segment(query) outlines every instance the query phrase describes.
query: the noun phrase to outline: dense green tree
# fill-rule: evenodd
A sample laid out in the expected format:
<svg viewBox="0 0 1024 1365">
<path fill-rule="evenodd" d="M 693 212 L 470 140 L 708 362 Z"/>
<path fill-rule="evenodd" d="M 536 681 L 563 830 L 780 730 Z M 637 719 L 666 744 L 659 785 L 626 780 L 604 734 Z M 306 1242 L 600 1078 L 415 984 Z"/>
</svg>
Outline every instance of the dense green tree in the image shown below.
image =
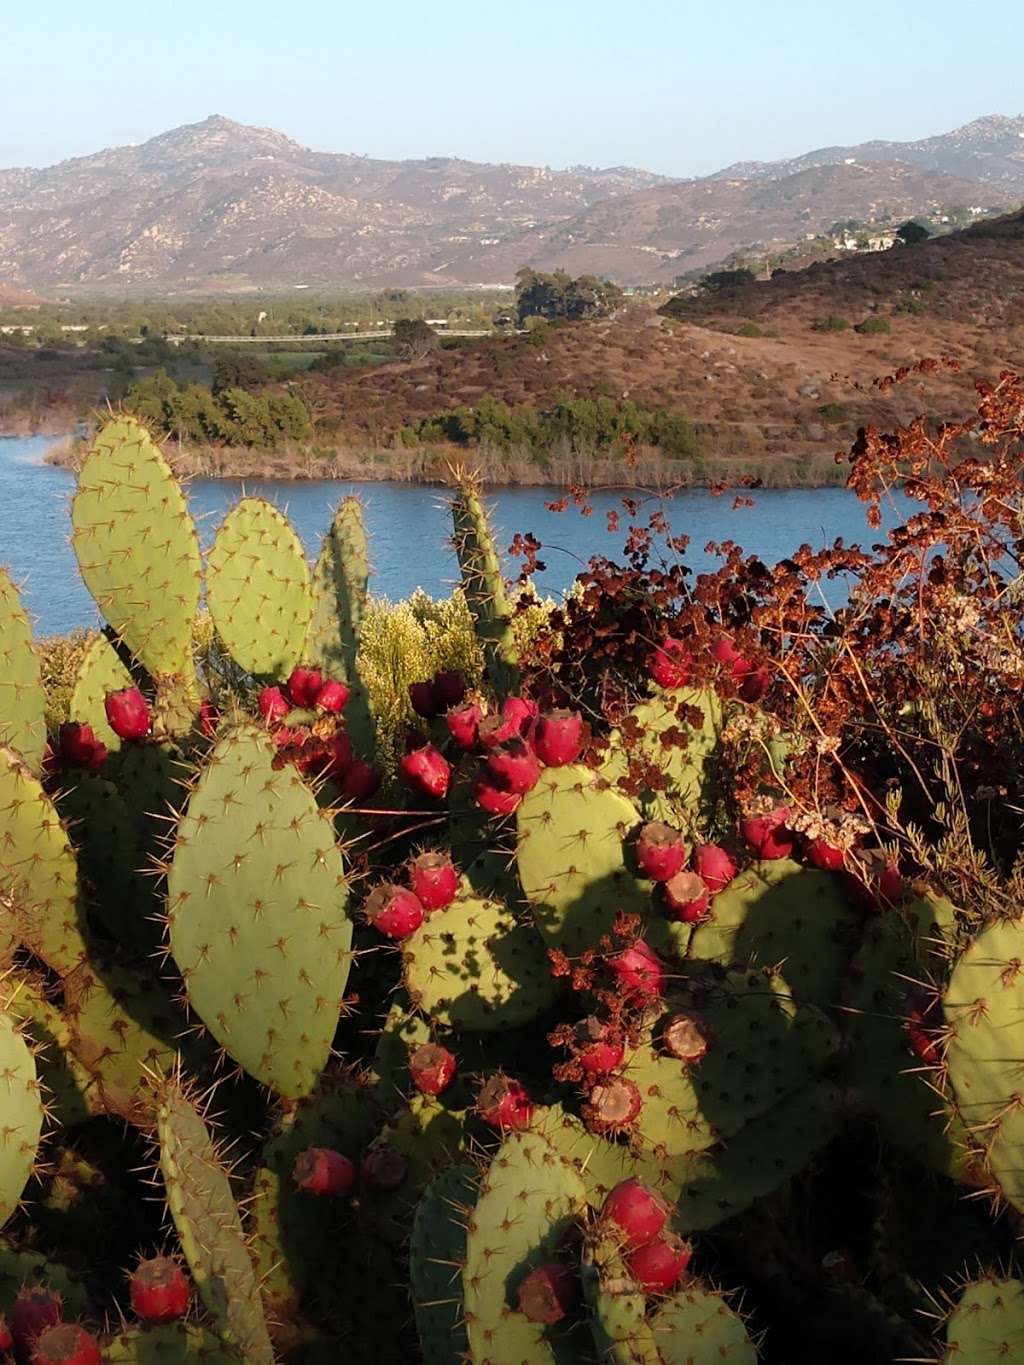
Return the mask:
<svg viewBox="0 0 1024 1365">
<path fill-rule="evenodd" d="M 716 293 L 726 289 L 739 288 L 754 282 L 756 278 L 753 271 L 745 267 L 741 267 L 733 269 L 724 269 L 712 272 L 702 278 L 699 283 L 699 287 L 706 292 Z"/>
<path fill-rule="evenodd" d="M 393 343 L 396 350 L 403 359 L 415 361 L 424 359 L 440 345 L 436 332 L 422 319 L 416 318 L 400 318 L 393 323 Z"/>
<path fill-rule="evenodd" d="M 931 234 L 928 228 L 918 221 L 911 219 L 903 223 L 896 231 L 897 238 L 905 245 L 914 245 L 928 240 Z"/>
<path fill-rule="evenodd" d="M 607 315 L 620 303 L 623 296 L 618 286 L 589 274 L 573 278 L 562 270 L 547 274 L 524 268 L 517 273 L 516 300 L 517 324 L 522 327 L 529 317 L 539 317 L 551 320 L 562 319 L 575 321 L 590 317 Z"/>
</svg>

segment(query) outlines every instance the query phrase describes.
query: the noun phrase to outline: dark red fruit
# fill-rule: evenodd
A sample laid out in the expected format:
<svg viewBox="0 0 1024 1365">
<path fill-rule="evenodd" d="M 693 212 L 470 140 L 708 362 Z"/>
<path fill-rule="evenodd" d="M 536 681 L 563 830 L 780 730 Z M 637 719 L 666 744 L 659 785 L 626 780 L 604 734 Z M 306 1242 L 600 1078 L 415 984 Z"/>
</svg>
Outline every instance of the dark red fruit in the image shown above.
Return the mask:
<svg viewBox="0 0 1024 1365">
<path fill-rule="evenodd" d="M 567 765 L 576 761 L 586 741 L 587 727 L 579 712 L 566 709 L 558 709 L 542 713 L 535 722 L 532 738 L 534 751 L 545 766 L 558 767 Z"/>
<path fill-rule="evenodd" d="M 419 928 L 425 917 L 424 907 L 413 891 L 394 884 L 386 883 L 378 887 L 368 898 L 363 907 L 366 920 L 377 930 L 393 940 L 404 940 Z"/>
<path fill-rule="evenodd" d="M 602 1219 L 613 1226 L 621 1238 L 625 1250 L 636 1249 L 652 1241 L 661 1234 L 669 1217 L 670 1207 L 662 1198 L 636 1178 L 628 1178 L 613 1188 L 602 1205 Z"/>
<path fill-rule="evenodd" d="M 621 1065 L 624 1057 L 624 1044 L 613 1035 L 607 1024 L 592 1015 L 578 1023 L 575 1029 L 576 1057 L 586 1074 L 592 1079 L 607 1075 Z"/>
<path fill-rule="evenodd" d="M 845 865 L 845 854 L 844 850 L 821 839 L 808 840 L 804 847 L 804 855 L 809 865 L 814 868 L 826 871 L 842 871 Z"/>
<path fill-rule="evenodd" d="M 60 1324 L 47 1329 L 37 1337 L 32 1356 L 32 1365 L 103 1365 L 98 1341 L 87 1330 L 78 1324 Z"/>
<path fill-rule="evenodd" d="M 504 714 L 490 715 L 481 720 L 478 727 L 477 736 L 480 744 L 487 749 L 493 749 L 514 738 L 518 735 L 518 720 L 514 717 L 510 717 Z"/>
<path fill-rule="evenodd" d="M 295 706 L 306 709 L 314 708 L 323 683 L 322 676 L 319 670 L 298 667 L 293 670 L 286 685 L 288 694 Z"/>
<path fill-rule="evenodd" d="M 923 991 L 914 991 L 908 996 L 906 1004 L 907 1014 L 905 1026 L 912 1051 L 921 1061 L 929 1065 L 938 1065 L 941 1060 L 941 1052 L 935 1032 L 942 1027 L 943 1019 L 937 998 L 933 995 Z"/>
<path fill-rule="evenodd" d="M 347 685 L 339 680 L 329 679 L 322 684 L 316 699 L 316 709 L 329 714 L 341 714 L 350 696 L 350 690 Z"/>
<path fill-rule="evenodd" d="M 450 780 L 451 766 L 436 747 L 431 742 L 412 749 L 401 757 L 400 766 L 404 778 L 413 791 L 433 799 L 443 799 L 447 793 Z"/>
<path fill-rule="evenodd" d="M 765 815 L 745 818 L 740 823 L 740 831 L 752 855 L 757 859 L 774 860 L 788 857 L 795 847 L 795 836 L 786 826 L 792 814 L 788 806 L 782 806 Z"/>
<path fill-rule="evenodd" d="M 281 726 L 272 731 L 271 736 L 272 742 L 277 749 L 303 748 L 309 736 L 306 731 L 293 727 Z"/>
<path fill-rule="evenodd" d="M 738 650 L 730 637 L 726 636 L 721 636 L 713 642 L 710 651 L 714 659 L 721 664 L 730 669 L 734 676 L 748 672 L 751 667 L 750 661 Z"/>
<path fill-rule="evenodd" d="M 620 1132 L 629 1128 L 636 1120 L 642 1110 L 642 1097 L 638 1086 L 629 1079 L 622 1077 L 610 1077 L 595 1084 L 582 1108 L 584 1120 L 592 1131 L 603 1134 Z"/>
<path fill-rule="evenodd" d="M 130 1278 L 130 1298 L 133 1311 L 142 1321 L 159 1323 L 172 1321 L 182 1318 L 188 1310 L 191 1294 L 190 1282 L 179 1263 L 170 1257 L 158 1256 L 141 1262 Z"/>
<path fill-rule="evenodd" d="M 506 816 L 514 812 L 523 799 L 521 795 L 504 789 L 495 785 L 485 767 L 478 775 L 474 783 L 473 791 L 474 799 L 481 809 L 491 815 Z"/>
<path fill-rule="evenodd" d="M 664 884 L 664 895 L 666 904 L 673 918 L 683 923 L 693 923 L 702 918 L 708 911 L 710 900 L 710 891 L 703 879 L 695 872 L 684 870 L 679 872 Z"/>
<path fill-rule="evenodd" d="M 445 723 L 452 738 L 459 748 L 468 751 L 476 746 L 480 724 L 483 717 L 482 708 L 476 703 L 471 703 L 448 711 L 445 717 Z"/>
<path fill-rule="evenodd" d="M 894 908 L 902 903 L 906 895 L 906 884 L 899 870 L 892 862 L 885 864 L 877 878 L 876 887 L 878 899 L 883 908 Z"/>
<path fill-rule="evenodd" d="M 429 1095 L 439 1095 L 450 1085 L 456 1073 L 457 1065 L 455 1057 L 446 1049 L 436 1044 L 424 1044 L 412 1050 L 409 1060 L 409 1071 L 414 1085 L 421 1093 Z"/>
<path fill-rule="evenodd" d="M 0 1313 L 0 1352 L 10 1352 L 13 1348 L 13 1337 L 7 1325 L 6 1319 L 2 1313 Z"/>
<path fill-rule="evenodd" d="M 374 795 L 380 786 L 380 773 L 374 764 L 355 757 L 349 766 L 341 783 L 342 794 L 354 801 L 363 801 Z"/>
<path fill-rule="evenodd" d="M 493 784 L 517 795 L 526 794 L 539 781 L 541 770 L 540 762 L 530 746 L 520 737 L 514 737 L 491 751 L 485 763 Z"/>
<path fill-rule="evenodd" d="M 769 689 L 771 682 L 771 672 L 764 666 L 750 669 L 738 677 L 740 698 L 744 701 L 750 703 L 755 703 L 762 699 Z"/>
<path fill-rule="evenodd" d="M 43 1331 L 60 1323 L 62 1319 L 62 1298 L 57 1292 L 41 1286 L 22 1289 L 17 1295 L 11 1308 L 9 1326 L 16 1352 L 27 1359 L 37 1338 Z"/>
<path fill-rule="evenodd" d="M 702 1016 L 693 1011 L 679 1011 L 666 1022 L 662 1034 L 662 1039 L 666 1050 L 673 1056 L 689 1065 L 697 1064 L 706 1054 L 710 1046 L 711 1036 L 708 1025 Z"/>
<path fill-rule="evenodd" d="M 436 695 L 433 683 L 429 679 L 410 684 L 408 688 L 409 697 L 414 711 L 419 715 L 427 719 L 432 719 L 442 709 Z"/>
<path fill-rule="evenodd" d="M 664 987 L 664 967 L 659 957 L 641 939 L 636 943 L 607 959 L 608 971 L 624 987 L 627 998 L 643 1001 L 653 1001 L 661 995 Z"/>
<path fill-rule="evenodd" d="M 518 1309 L 532 1322 L 548 1326 L 553 1325 L 565 1318 L 575 1308 L 579 1295 L 577 1278 L 570 1267 L 557 1262 L 550 1262 L 538 1266 L 523 1279 L 518 1288 Z"/>
<path fill-rule="evenodd" d="M 342 1154 L 330 1148 L 310 1147 L 296 1157 L 293 1167 L 293 1181 L 299 1189 L 318 1196 L 340 1197 L 349 1194 L 356 1181 L 356 1171 L 352 1162 Z"/>
<path fill-rule="evenodd" d="M 198 715 L 198 727 L 202 735 L 207 738 L 212 738 L 215 734 L 219 718 L 219 713 L 216 707 L 209 698 L 203 698 L 200 703 Z"/>
<path fill-rule="evenodd" d="M 104 706 L 107 720 L 115 734 L 120 738 L 129 741 L 137 741 L 147 736 L 151 729 L 151 715 L 149 706 L 138 687 L 130 687 L 106 696 Z"/>
<path fill-rule="evenodd" d="M 477 1111 L 482 1119 L 495 1128 L 517 1130 L 528 1127 L 532 1119 L 535 1107 L 524 1087 L 517 1080 L 498 1074 L 486 1081 L 480 1090 L 477 1101 Z"/>
<path fill-rule="evenodd" d="M 262 689 L 258 696 L 258 707 L 261 715 L 268 724 L 284 719 L 292 709 L 292 705 L 284 695 L 280 687 L 274 686 L 269 686 Z"/>
<path fill-rule="evenodd" d="M 394 1148 L 385 1143 L 371 1149 L 364 1157 L 360 1169 L 361 1182 L 371 1190 L 384 1193 L 396 1190 L 404 1183 L 408 1170 L 408 1162 L 405 1156 Z"/>
<path fill-rule="evenodd" d="M 464 674 L 459 670 L 445 670 L 436 673 L 433 680 L 433 688 L 435 697 L 438 703 L 438 710 L 445 711 L 457 706 L 463 701 L 466 691 L 466 682 Z"/>
<path fill-rule="evenodd" d="M 665 1294 L 674 1288 L 687 1269 L 692 1258 L 692 1245 L 669 1231 L 625 1255 L 625 1261 L 632 1277 L 646 1295 Z"/>
<path fill-rule="evenodd" d="M 323 768 L 324 775 L 339 783 L 343 781 L 353 763 L 353 753 L 351 740 L 346 733 L 337 733 L 325 742 Z"/>
<path fill-rule="evenodd" d="M 682 868 L 686 857 L 686 851 L 681 832 L 661 822 L 652 822 L 643 826 L 638 837 L 635 850 L 637 865 L 643 875 L 657 882 L 666 882 Z"/>
<path fill-rule="evenodd" d="M 439 852 L 424 852 L 413 860 L 409 869 L 410 887 L 427 911 L 446 908 L 454 899 L 459 885 L 459 874 L 450 857 Z"/>
<path fill-rule="evenodd" d="M 692 673 L 693 657 L 688 647 L 679 640 L 669 637 L 647 658 L 647 669 L 650 676 L 661 687 L 671 689 L 684 687 L 689 681 Z"/>
<path fill-rule="evenodd" d="M 75 722 L 61 724 L 58 737 L 58 751 L 61 762 L 64 766 L 83 767 L 91 771 L 98 771 L 106 761 L 108 753 L 104 744 L 98 740 L 91 726 Z"/>
<path fill-rule="evenodd" d="M 693 869 L 702 878 L 712 895 L 720 891 L 734 879 L 738 870 L 736 864 L 723 847 L 713 844 L 705 844 L 697 847 L 693 855 Z"/>
<path fill-rule="evenodd" d="M 522 736 L 527 735 L 539 714 L 539 706 L 531 700 L 522 697 L 512 696 L 506 699 L 502 708 L 502 715 L 514 725 L 516 731 Z"/>
</svg>

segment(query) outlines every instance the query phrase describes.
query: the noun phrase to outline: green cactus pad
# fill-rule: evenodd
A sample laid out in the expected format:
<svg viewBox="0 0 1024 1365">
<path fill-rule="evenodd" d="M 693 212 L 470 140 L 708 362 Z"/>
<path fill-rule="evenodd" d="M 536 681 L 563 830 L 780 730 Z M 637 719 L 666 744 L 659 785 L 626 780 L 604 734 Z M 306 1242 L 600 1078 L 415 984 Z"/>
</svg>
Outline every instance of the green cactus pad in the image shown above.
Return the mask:
<svg viewBox="0 0 1024 1365">
<path fill-rule="evenodd" d="M 647 817 L 685 825 L 687 814 L 696 814 L 703 798 L 707 797 L 710 778 L 708 765 L 718 745 L 723 723 L 721 701 L 711 689 L 656 690 L 652 697 L 636 706 L 610 737 L 610 746 L 601 773 L 611 783 L 621 783 L 631 767 L 643 762 L 653 779 L 649 783 L 640 778 L 641 788 L 637 801 Z M 694 724 L 696 712 L 702 718 Z"/>
<path fill-rule="evenodd" d="M 660 1304 L 651 1321 L 651 1328 L 663 1365 L 718 1365 L 723 1360 L 733 1365 L 756 1365 L 757 1352 L 747 1333 L 743 1321 L 728 1305 L 723 1296 L 692 1283 L 677 1291 Z"/>
<path fill-rule="evenodd" d="M 0 978 L 0 1010 L 6 1011 L 33 1048 L 37 1072 L 44 1088 L 49 1116 L 60 1128 L 69 1128 L 102 1112 L 97 1080 L 74 1053 L 71 1031 L 63 1015 L 46 997 L 44 981 L 36 977 L 8 974 Z"/>
<path fill-rule="evenodd" d="M 653 1331 L 645 1315 L 645 1297 L 627 1271 L 615 1238 L 599 1235 L 586 1250 L 581 1276 L 585 1299 L 590 1312 L 590 1325 L 599 1359 L 615 1365 L 661 1365 Z"/>
<path fill-rule="evenodd" d="M 418 930 L 401 943 L 406 989 L 414 1005 L 447 1028 L 489 1030 L 515 1027 L 536 1018 L 553 1002 L 556 991 L 543 944 L 532 925 L 518 925 L 511 914 L 496 902 L 462 895 L 447 908 L 429 915 Z"/>
<path fill-rule="evenodd" d="M 90 725 L 99 740 L 113 753 L 121 749 L 122 741 L 108 724 L 105 709 L 106 695 L 134 686 L 135 681 L 106 636 L 100 633 L 93 640 L 82 657 L 77 670 L 70 704 L 69 715 L 71 720 Z"/>
<path fill-rule="evenodd" d="M 508 601 L 500 558 L 495 547 L 486 510 L 481 499 L 479 488 L 471 478 L 464 477 L 451 504 L 454 530 L 453 540 L 461 569 L 463 594 L 473 617 L 477 635 L 483 646 L 489 679 L 500 695 L 505 695 L 519 685 L 518 657 L 512 625 L 512 612 Z"/>
<path fill-rule="evenodd" d="M 7 1013 L 0 1013 L 0 1075 L 3 1081 L 3 1109 L 0 1124 L 0 1227 L 4 1224 L 17 1206 L 35 1163 L 43 1120 L 43 1105 L 33 1055 L 24 1039 Z"/>
<path fill-rule="evenodd" d="M 12 942 L 19 940 L 61 977 L 71 973 L 86 956 L 76 862 L 67 833 L 49 796 L 15 752 L 0 748 L 0 963 L 4 960 Z"/>
<path fill-rule="evenodd" d="M 463 1316 L 461 1266 L 466 1254 L 467 1224 L 477 1198 L 478 1188 L 476 1171 L 470 1166 L 452 1166 L 434 1179 L 421 1196 L 413 1221 L 409 1252 L 410 1282 L 417 1328 L 424 1365 L 458 1365 L 468 1357 L 469 1345 Z"/>
<path fill-rule="evenodd" d="M 238 666 L 254 676 L 285 679 L 302 658 L 312 607 L 309 571 L 300 541 L 287 518 L 276 507 L 262 499 L 249 496 L 238 503 L 225 518 L 218 531 L 207 561 L 207 602 L 218 634 Z"/>
<path fill-rule="evenodd" d="M 482 1181 L 479 1197 L 468 1224 L 465 1262 L 462 1275 L 466 1325 L 471 1359 L 478 1365 L 536 1365 L 557 1358 L 544 1329 L 517 1312 L 517 1287 L 533 1267 L 550 1258 L 585 1205 L 585 1188 L 573 1169 L 540 1134 L 523 1131 L 507 1136 Z"/>
<path fill-rule="evenodd" d="M 400 999 L 393 1003 L 384 1021 L 374 1053 L 372 1071 L 375 1098 L 385 1111 L 389 1112 L 402 1107 L 411 1088 L 411 1082 L 407 1066 L 409 1050 L 433 1041 L 433 1033 L 429 1021 L 414 1010 L 403 993 Z"/>
<path fill-rule="evenodd" d="M 1019 1102 L 1021 1070 L 1024 1052 L 1024 920 L 993 921 L 975 937 L 953 969 L 943 1000 L 943 1011 L 950 1036 L 946 1051 L 948 1077 L 959 1113 L 975 1141 L 984 1148 L 984 1160 L 1007 1200 L 1019 1210 L 1024 1210 L 1024 1109 Z"/>
<path fill-rule="evenodd" d="M 642 913 L 650 908 L 650 886 L 637 880 L 626 867 L 623 840 L 640 818 L 634 806 L 587 767 L 575 765 L 545 769 L 538 784 L 525 796 L 517 812 L 519 843 L 516 857 L 521 885 L 545 941 L 571 954 L 596 946 L 601 937 L 609 933 L 619 911 Z"/>
<path fill-rule="evenodd" d="M 1012 1361 L 1024 1359 L 1024 1284 L 1015 1279 L 987 1279 L 966 1285 L 956 1307 L 947 1322 L 945 1365 L 1008 1365 Z"/>
<path fill-rule="evenodd" d="M 585 1187 L 588 1203 L 599 1207 L 611 1189 L 645 1165 L 645 1157 L 630 1151 L 628 1146 L 617 1144 L 589 1131 L 579 1119 L 558 1104 L 536 1109 L 531 1128 L 546 1138 L 562 1157 L 573 1166 Z M 645 1179 L 658 1184 L 662 1175 L 661 1168 L 652 1162 L 646 1168 Z"/>
<path fill-rule="evenodd" d="M 368 548 L 360 500 L 350 496 L 343 500 L 325 537 L 312 577 L 312 611 L 304 657 L 328 676 L 348 681 L 355 679 L 355 664 L 361 624 L 366 609 L 369 568 Z"/>
<path fill-rule="evenodd" d="M 84 581 L 110 626 L 153 676 L 191 671 L 191 634 L 200 594 L 201 562 L 195 528 L 183 494 L 165 460 L 145 429 L 131 418 L 119 418 L 103 426 L 81 468 L 72 508 L 73 544 Z"/>
<path fill-rule="evenodd" d="M 166 1325 L 135 1328 L 119 1336 L 104 1348 L 104 1359 L 108 1365 L 244 1365 L 239 1354 L 200 1326 L 183 1323 L 174 1323 Z"/>
<path fill-rule="evenodd" d="M 0 568 L 0 744 L 16 750 L 30 769 L 38 772 L 41 766 L 46 737 L 44 710 L 45 697 L 40 674 L 40 662 L 32 641 L 32 630 L 18 591 L 5 569 Z"/>
<path fill-rule="evenodd" d="M 790 859 L 755 862 L 741 872 L 730 885 L 712 899 L 708 915 L 696 925 L 689 942 L 689 958 L 726 965 L 772 967 L 780 964 L 782 974 L 796 998 L 832 1008 L 839 1003 L 840 987 L 859 921 L 842 892 L 840 879 L 832 873 L 806 869 Z"/>
<path fill-rule="evenodd" d="M 170 1211 L 184 1253 L 205 1306 L 223 1340 L 236 1346 L 247 1365 L 273 1365 L 274 1357 L 260 1303 L 260 1297 L 239 1214 L 227 1172 L 212 1141 L 203 1116 L 175 1079 L 160 1085 L 156 1091 L 160 1162 Z"/>
<path fill-rule="evenodd" d="M 179 824 L 168 882 L 168 920 L 171 951 L 184 980 L 190 1004 L 223 1048 L 251 1075 L 289 1099 L 312 1091 L 329 1056 L 350 966 L 352 926 L 345 913 L 347 887 L 331 824 L 293 767 L 275 768 L 267 735 L 254 727 L 242 726 L 225 734 L 213 748 Z"/>
</svg>

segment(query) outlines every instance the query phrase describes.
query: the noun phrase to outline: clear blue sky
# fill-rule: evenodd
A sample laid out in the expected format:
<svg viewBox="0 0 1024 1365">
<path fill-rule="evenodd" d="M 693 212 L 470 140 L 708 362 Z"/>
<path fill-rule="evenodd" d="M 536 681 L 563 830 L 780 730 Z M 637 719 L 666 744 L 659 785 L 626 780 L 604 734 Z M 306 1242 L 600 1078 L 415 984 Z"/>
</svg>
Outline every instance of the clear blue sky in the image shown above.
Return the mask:
<svg viewBox="0 0 1024 1365">
<path fill-rule="evenodd" d="M 897 0 L 733 0 L 355 0 L 169 0 L 10 0 L 4 5 L 0 166 L 40 165 L 146 137 L 212 113 L 276 128 L 313 148 L 391 157 L 446 155 L 554 166 L 628 163 L 675 175 L 707 173 L 737 159 L 768 159 L 877 137 L 909 139 L 943 131 L 986 113 L 1024 113 L 1024 4 Z"/>
</svg>

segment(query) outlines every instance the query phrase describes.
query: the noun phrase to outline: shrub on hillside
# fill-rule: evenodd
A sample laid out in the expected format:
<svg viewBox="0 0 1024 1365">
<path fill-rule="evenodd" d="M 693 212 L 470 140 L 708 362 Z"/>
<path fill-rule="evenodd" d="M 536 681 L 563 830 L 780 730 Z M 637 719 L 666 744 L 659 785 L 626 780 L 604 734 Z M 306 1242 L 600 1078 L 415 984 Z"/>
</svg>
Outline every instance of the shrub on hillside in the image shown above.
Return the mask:
<svg viewBox="0 0 1024 1365">
<path fill-rule="evenodd" d="M 886 334 L 891 332 L 891 325 L 887 318 L 873 316 L 864 319 L 854 326 L 854 331 L 862 335 Z"/>
<path fill-rule="evenodd" d="M 849 329 L 850 325 L 848 318 L 835 314 L 831 314 L 813 319 L 812 331 L 824 333 L 841 332 Z"/>
</svg>

